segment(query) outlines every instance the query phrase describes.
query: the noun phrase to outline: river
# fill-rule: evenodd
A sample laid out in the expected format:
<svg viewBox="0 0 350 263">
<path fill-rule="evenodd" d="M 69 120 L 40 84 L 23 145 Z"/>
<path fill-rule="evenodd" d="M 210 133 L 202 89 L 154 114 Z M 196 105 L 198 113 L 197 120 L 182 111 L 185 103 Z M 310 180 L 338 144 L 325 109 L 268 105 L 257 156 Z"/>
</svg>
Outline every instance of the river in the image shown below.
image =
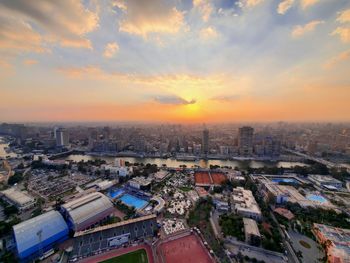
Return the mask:
<svg viewBox="0 0 350 263">
<path fill-rule="evenodd" d="M 153 164 L 157 164 L 157 166 L 161 166 L 164 164 L 168 167 L 178 167 L 181 165 L 185 165 L 188 167 L 192 167 L 196 165 L 203 168 L 207 168 L 211 165 L 228 166 L 241 168 L 245 168 L 249 167 L 256 168 L 267 166 L 270 167 L 274 166 L 288 168 L 298 165 L 305 166 L 306 164 L 299 162 L 286 162 L 282 161 L 278 162 L 258 161 L 224 160 L 208 160 L 186 161 L 179 161 L 175 159 L 151 158 L 145 158 L 123 157 L 119 157 L 117 158 L 132 163 L 141 163 L 146 164 L 148 163 Z M 85 161 L 99 159 L 105 160 L 108 163 L 113 163 L 116 158 L 114 157 L 106 157 L 86 155 L 77 154 L 73 154 L 66 157 L 60 158 L 63 160 L 71 160 L 77 162 L 81 161 L 81 160 Z"/>
<path fill-rule="evenodd" d="M 265 161 L 243 160 L 208 160 L 186 161 L 180 161 L 175 159 L 167 158 L 169 159 L 157 158 L 145 158 L 123 157 L 119 157 L 117 158 L 132 163 L 142 163 L 146 164 L 149 163 L 153 164 L 157 164 L 157 166 L 161 166 L 164 164 L 168 167 L 178 167 L 181 165 L 185 165 L 188 167 L 192 167 L 196 165 L 203 168 L 207 168 L 211 165 L 228 166 L 242 168 L 244 169 L 248 167 L 257 168 L 266 166 L 269 167 L 275 166 L 280 167 L 289 168 L 296 165 L 305 166 L 306 164 L 299 162 L 288 162 L 284 161 L 274 162 Z M 77 154 L 74 154 L 61 158 L 63 160 L 71 160 L 77 162 L 82 160 L 86 161 L 90 160 L 101 159 L 105 160 L 108 163 L 113 163 L 116 158 L 112 157 L 104 156 L 106 157 Z M 3 142 L 0 136 L 0 158 L 4 158 L 7 156 L 13 157 L 17 155 L 14 153 L 6 153 L 5 147 L 8 147 L 8 143 Z"/>
</svg>

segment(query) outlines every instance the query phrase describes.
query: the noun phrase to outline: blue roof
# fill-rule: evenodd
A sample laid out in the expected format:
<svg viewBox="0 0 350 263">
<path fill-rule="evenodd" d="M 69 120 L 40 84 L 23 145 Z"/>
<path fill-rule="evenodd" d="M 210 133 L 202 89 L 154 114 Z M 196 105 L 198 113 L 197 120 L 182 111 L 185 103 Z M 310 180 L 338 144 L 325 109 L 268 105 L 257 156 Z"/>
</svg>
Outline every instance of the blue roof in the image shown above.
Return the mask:
<svg viewBox="0 0 350 263">
<path fill-rule="evenodd" d="M 68 227 L 61 214 L 57 211 L 51 211 L 35 217 L 13 226 L 14 233 L 18 254 L 20 258 L 24 258 L 29 256 L 41 250 L 45 251 L 51 247 L 57 241 L 66 239 L 68 236 Z"/>
</svg>

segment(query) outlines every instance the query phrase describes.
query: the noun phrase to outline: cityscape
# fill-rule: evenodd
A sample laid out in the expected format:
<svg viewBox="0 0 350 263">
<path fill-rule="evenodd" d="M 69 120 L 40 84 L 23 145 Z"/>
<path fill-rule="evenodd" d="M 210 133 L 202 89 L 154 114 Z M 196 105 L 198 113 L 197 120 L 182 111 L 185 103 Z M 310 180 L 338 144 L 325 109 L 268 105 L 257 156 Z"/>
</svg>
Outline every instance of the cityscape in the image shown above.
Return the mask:
<svg viewBox="0 0 350 263">
<path fill-rule="evenodd" d="M 0 0 L 0 263 L 74 263 L 350 263 L 350 25 L 350 1 L 344 0 L 96 0 Z"/>
</svg>

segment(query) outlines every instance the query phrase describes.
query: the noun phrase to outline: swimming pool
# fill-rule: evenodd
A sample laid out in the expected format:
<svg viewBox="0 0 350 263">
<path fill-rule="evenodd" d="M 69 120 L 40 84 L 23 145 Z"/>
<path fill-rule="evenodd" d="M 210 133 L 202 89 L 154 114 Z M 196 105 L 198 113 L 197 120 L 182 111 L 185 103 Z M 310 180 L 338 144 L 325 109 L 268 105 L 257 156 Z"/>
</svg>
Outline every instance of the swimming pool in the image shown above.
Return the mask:
<svg viewBox="0 0 350 263">
<path fill-rule="evenodd" d="M 320 195 L 312 194 L 307 195 L 306 197 L 308 200 L 317 202 L 322 203 L 326 203 L 327 201 L 327 199 Z"/>
<path fill-rule="evenodd" d="M 112 189 L 108 192 L 108 196 L 112 198 L 116 198 L 117 197 L 124 193 L 124 190 L 122 189 Z"/>
<path fill-rule="evenodd" d="M 137 209 L 140 209 L 145 207 L 148 203 L 147 201 L 140 199 L 132 195 L 128 194 L 124 194 L 120 199 L 123 203 L 129 206 L 133 206 Z"/>
<path fill-rule="evenodd" d="M 271 179 L 272 182 L 279 183 L 287 183 L 294 184 L 298 184 L 298 181 L 292 178 L 275 178 Z"/>
</svg>

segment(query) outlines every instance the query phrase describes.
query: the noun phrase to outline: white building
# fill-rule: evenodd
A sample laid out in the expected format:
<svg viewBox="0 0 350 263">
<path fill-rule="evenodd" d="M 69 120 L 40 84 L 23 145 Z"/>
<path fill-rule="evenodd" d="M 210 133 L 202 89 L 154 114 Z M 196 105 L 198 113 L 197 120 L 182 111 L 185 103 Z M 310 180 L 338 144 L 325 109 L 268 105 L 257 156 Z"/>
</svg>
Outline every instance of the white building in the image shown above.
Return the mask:
<svg viewBox="0 0 350 263">
<path fill-rule="evenodd" d="M 338 190 L 342 188 L 342 182 L 336 179 L 331 176 L 322 175 L 310 174 L 308 177 L 309 180 L 314 183 L 320 187 L 326 188 L 328 190 Z"/>
<path fill-rule="evenodd" d="M 117 175 L 123 177 L 130 175 L 133 171 L 132 167 L 117 166 L 109 165 L 103 165 L 101 166 L 105 171 L 109 171 L 111 175 Z"/>
<path fill-rule="evenodd" d="M 251 191 L 250 190 L 246 190 L 242 187 L 238 187 L 233 189 L 233 194 L 232 198 L 234 209 L 236 213 L 248 218 L 251 218 L 256 220 L 260 220 L 262 216 L 261 211 Z"/>
<path fill-rule="evenodd" d="M 149 187 L 152 181 L 151 179 L 142 177 L 138 176 L 140 177 L 135 177 L 127 182 L 132 187 L 139 189 L 143 189 L 142 190 Z"/>
<path fill-rule="evenodd" d="M 23 211 L 31 208 L 34 207 L 36 203 L 34 198 L 28 194 L 22 191 L 15 187 L 13 187 L 8 189 L 1 192 L 2 196 L 6 201 L 15 206 L 19 209 L 17 210 Z"/>
</svg>

